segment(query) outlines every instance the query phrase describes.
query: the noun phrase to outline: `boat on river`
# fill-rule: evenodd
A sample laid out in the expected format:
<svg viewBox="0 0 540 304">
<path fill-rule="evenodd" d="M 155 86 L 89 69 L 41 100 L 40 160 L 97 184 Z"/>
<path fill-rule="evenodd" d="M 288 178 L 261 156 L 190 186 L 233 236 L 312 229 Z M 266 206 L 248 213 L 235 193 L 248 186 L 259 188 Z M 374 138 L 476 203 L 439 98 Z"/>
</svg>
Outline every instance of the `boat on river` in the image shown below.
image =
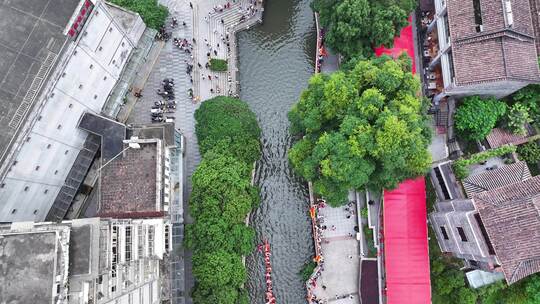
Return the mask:
<svg viewBox="0 0 540 304">
<path fill-rule="evenodd" d="M 259 245 L 259 251 L 263 254 L 264 258 L 265 268 L 265 273 L 266 291 L 265 296 L 266 300 L 266 304 L 275 304 L 276 300 L 273 293 L 272 274 L 271 260 L 270 259 L 271 253 L 271 249 L 269 244 L 267 240 L 263 240 L 265 241 Z"/>
</svg>

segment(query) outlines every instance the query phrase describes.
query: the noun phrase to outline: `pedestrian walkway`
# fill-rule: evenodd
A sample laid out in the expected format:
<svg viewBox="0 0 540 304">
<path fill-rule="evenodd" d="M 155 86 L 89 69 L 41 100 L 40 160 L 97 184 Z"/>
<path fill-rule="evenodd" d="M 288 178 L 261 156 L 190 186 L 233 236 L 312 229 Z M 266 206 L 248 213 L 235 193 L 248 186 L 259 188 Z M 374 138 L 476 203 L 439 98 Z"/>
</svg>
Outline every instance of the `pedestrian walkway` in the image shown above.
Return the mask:
<svg viewBox="0 0 540 304">
<path fill-rule="evenodd" d="M 328 205 L 322 199 L 316 199 L 316 220 L 317 224 L 316 233 L 317 243 L 320 244 L 320 257 L 319 267 L 316 268 L 315 273 L 308 282 L 308 289 L 313 297 L 311 303 L 354 304 L 359 304 L 359 284 L 358 280 L 361 257 L 360 252 L 359 243 L 356 237 L 359 228 L 357 225 L 357 211 L 355 203 L 350 203 L 344 206 L 338 207 L 332 207 Z"/>
<path fill-rule="evenodd" d="M 258 22 L 262 22 L 262 15 L 263 9 L 262 2 L 255 0 L 239 0 L 235 1 L 213 0 L 197 2 L 194 6 L 194 34 L 196 41 L 194 52 L 194 85 L 195 99 L 203 101 L 218 95 L 237 96 L 238 92 L 236 46 L 236 32 L 250 27 Z M 228 72 L 214 72 L 207 68 L 210 58 L 224 59 L 228 61 Z"/>
</svg>

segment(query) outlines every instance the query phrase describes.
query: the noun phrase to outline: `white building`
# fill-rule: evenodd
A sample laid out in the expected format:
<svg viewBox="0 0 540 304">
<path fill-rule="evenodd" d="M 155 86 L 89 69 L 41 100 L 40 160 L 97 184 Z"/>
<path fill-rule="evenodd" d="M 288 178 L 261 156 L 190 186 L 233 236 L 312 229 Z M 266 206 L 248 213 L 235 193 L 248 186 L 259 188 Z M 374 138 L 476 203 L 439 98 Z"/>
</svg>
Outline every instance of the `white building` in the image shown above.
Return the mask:
<svg viewBox="0 0 540 304">
<path fill-rule="evenodd" d="M 57 223 L 41 223 L 23 222 L 0 226 L 0 244 L 4 250 L 0 258 L 0 264 L 9 266 L 0 274 L 0 303 L 55 303 L 78 304 L 133 303 L 147 304 L 160 303 L 168 293 L 162 290 L 162 283 L 168 279 L 160 272 L 171 245 L 170 221 L 162 219 L 118 220 L 111 219 L 89 218 Z"/>
<path fill-rule="evenodd" d="M 97 144 L 91 141 L 87 132 L 77 128 L 78 120 L 84 112 L 100 113 L 146 27 L 139 15 L 99 0 L 81 0 L 64 30 L 64 34 L 72 37 L 67 42 L 55 63 L 50 66 L 49 74 L 35 100 L 22 117 L 20 122 L 16 121 L 17 131 L 6 148 L 0 168 L 0 222 L 23 221 L 44 221 L 54 201 L 60 198 L 70 201 L 75 194 L 80 183 L 72 180 L 79 178 L 80 173 L 69 175 L 78 157 L 83 161 L 85 166 L 90 164 L 97 148 Z"/>
</svg>

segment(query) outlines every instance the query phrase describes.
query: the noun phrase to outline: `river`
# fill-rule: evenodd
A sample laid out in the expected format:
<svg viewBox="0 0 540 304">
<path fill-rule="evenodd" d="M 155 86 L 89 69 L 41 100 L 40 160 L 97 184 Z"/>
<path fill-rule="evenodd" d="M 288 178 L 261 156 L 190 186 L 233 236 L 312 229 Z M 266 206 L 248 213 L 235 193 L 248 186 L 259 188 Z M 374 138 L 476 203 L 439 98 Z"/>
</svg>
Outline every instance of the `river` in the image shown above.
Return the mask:
<svg viewBox="0 0 540 304">
<path fill-rule="evenodd" d="M 304 283 L 298 273 L 313 254 L 313 244 L 308 215 L 308 196 L 306 183 L 293 173 L 287 159 L 287 150 L 292 144 L 287 113 L 297 101 L 302 90 L 306 88 L 308 80 L 313 73 L 313 58 L 316 37 L 313 14 L 309 6 L 309 0 L 268 0 L 265 7 L 264 24 L 238 34 L 240 81 L 241 89 L 240 98 L 248 103 L 257 116 L 262 130 L 262 159 L 257 163 L 256 182 L 261 190 L 261 206 L 251 214 L 251 225 L 256 229 L 258 240 L 266 239 L 270 242 L 272 249 L 273 276 L 274 290 L 278 303 L 295 304 L 305 303 L 306 293 Z M 247 258 L 249 280 L 248 285 L 251 303 L 264 303 L 265 284 L 262 254 L 255 254 Z"/>
</svg>

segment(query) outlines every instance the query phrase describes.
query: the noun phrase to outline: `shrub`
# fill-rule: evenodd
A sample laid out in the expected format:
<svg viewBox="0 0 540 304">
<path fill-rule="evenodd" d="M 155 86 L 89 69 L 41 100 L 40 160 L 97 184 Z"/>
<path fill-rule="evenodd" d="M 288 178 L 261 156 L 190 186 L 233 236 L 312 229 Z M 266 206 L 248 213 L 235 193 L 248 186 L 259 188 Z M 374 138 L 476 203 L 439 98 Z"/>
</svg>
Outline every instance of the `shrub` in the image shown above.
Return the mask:
<svg viewBox="0 0 540 304">
<path fill-rule="evenodd" d="M 158 4 L 157 0 L 107 0 L 110 2 L 126 9 L 130 10 L 139 14 L 147 26 L 156 30 L 163 26 L 167 17 L 169 13 L 167 8 L 164 5 Z"/>
<path fill-rule="evenodd" d="M 202 103 L 199 109 L 195 112 L 196 126 L 196 133 L 198 140 L 201 154 L 204 154 L 211 150 L 220 154 L 229 154 L 240 160 L 251 164 L 260 157 L 260 142 L 259 144 L 260 131 L 255 114 L 249 108 L 246 103 L 234 98 L 222 96 L 218 96 Z"/>
<path fill-rule="evenodd" d="M 305 264 L 299 274 L 302 278 L 303 281 L 307 281 L 310 278 L 314 271 L 317 265 L 314 261 L 309 261 L 309 262 Z"/>
<path fill-rule="evenodd" d="M 506 154 L 511 153 L 516 151 L 516 146 L 512 145 L 506 145 L 493 149 L 474 154 L 468 159 L 463 159 L 463 158 L 456 160 L 453 164 L 454 173 L 458 179 L 462 179 L 468 177 L 468 166 L 485 161 L 489 159 L 494 157 L 498 157 Z"/>
<path fill-rule="evenodd" d="M 537 142 L 530 142 L 520 146 L 517 148 L 517 152 L 519 156 L 519 159 L 531 164 L 535 164 L 539 162 L 540 160 L 540 147 Z"/>
<path fill-rule="evenodd" d="M 227 71 L 228 67 L 228 64 L 226 60 L 214 58 L 211 58 L 210 61 L 210 69 L 213 71 Z"/>
<path fill-rule="evenodd" d="M 469 140 L 483 140 L 495 126 L 498 121 L 506 112 L 506 104 L 494 98 L 483 99 L 477 96 L 465 98 L 463 103 L 457 110 L 455 116 L 455 126 L 458 132 Z"/>
<path fill-rule="evenodd" d="M 510 131 L 515 134 L 520 135 L 526 135 L 527 131 L 524 125 L 533 121 L 530 117 L 528 107 L 523 104 L 519 103 L 515 103 L 508 112 L 507 117 L 507 126 Z"/>
</svg>

